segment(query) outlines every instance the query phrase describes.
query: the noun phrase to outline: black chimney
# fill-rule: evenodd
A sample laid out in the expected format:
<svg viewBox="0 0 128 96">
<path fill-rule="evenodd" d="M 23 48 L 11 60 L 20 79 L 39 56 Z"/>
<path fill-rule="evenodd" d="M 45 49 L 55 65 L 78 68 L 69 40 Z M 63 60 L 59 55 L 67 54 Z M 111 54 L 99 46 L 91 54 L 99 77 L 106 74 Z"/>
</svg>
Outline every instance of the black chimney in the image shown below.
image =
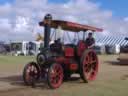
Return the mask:
<svg viewBox="0 0 128 96">
<path fill-rule="evenodd" d="M 46 14 L 44 18 L 44 48 L 49 48 L 50 34 L 51 30 L 51 26 L 52 18 L 51 14 Z"/>
</svg>

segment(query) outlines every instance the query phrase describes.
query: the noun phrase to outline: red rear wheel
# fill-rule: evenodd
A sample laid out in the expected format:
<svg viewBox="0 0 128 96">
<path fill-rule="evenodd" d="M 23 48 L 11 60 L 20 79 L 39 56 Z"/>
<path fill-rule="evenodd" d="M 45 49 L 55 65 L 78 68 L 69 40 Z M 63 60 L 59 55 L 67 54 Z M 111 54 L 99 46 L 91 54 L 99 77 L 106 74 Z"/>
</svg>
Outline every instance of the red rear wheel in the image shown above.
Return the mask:
<svg viewBox="0 0 128 96">
<path fill-rule="evenodd" d="M 60 87 L 61 83 L 62 85 L 63 79 L 63 69 L 61 65 L 56 63 L 52 63 L 54 64 L 51 64 L 48 71 L 48 75 L 47 78 L 49 87 L 53 89 Z"/>
<path fill-rule="evenodd" d="M 92 81 L 96 79 L 96 76 L 98 72 L 98 58 L 96 54 L 92 49 L 90 49 L 86 50 L 83 54 L 83 55 L 81 59 L 81 63 L 80 66 L 81 64 L 80 69 L 81 67 L 80 71 L 81 69 L 80 74 L 81 76 L 85 83 L 86 82 Z"/>
<path fill-rule="evenodd" d="M 40 75 L 40 71 L 38 66 L 35 62 L 31 62 L 27 64 L 24 68 L 23 75 L 23 79 L 26 85 L 31 85 L 36 81 L 39 79 Z"/>
</svg>

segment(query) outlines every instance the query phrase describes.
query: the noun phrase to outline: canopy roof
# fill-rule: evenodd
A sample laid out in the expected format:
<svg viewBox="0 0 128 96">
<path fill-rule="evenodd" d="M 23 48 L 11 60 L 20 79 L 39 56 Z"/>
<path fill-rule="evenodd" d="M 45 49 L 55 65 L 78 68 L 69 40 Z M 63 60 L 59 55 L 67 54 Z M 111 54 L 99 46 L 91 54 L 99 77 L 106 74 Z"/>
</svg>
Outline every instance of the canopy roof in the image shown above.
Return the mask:
<svg viewBox="0 0 128 96">
<path fill-rule="evenodd" d="M 52 20 L 51 27 L 54 28 L 58 28 L 59 26 L 63 29 L 61 30 L 66 30 L 75 32 L 84 31 L 86 32 L 88 30 L 96 32 L 102 32 L 103 30 L 104 29 L 97 28 L 92 26 L 84 25 L 72 22 L 59 20 Z M 44 26 L 44 22 L 40 22 L 39 24 L 40 26 Z"/>
</svg>

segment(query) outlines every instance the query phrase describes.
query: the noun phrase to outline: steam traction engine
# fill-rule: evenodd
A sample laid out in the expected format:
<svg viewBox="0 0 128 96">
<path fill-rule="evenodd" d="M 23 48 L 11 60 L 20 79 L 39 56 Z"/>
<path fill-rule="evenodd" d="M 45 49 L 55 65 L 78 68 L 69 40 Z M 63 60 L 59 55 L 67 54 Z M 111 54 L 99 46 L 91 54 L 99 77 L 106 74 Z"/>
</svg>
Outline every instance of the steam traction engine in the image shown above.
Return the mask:
<svg viewBox="0 0 128 96">
<path fill-rule="evenodd" d="M 37 56 L 37 62 L 29 62 L 25 67 L 23 73 L 23 79 L 26 85 L 34 85 L 38 80 L 42 78 L 45 79 L 50 88 L 54 88 L 53 89 L 60 87 L 61 83 L 62 85 L 63 80 L 70 78 L 71 74 L 76 73 L 80 74 L 80 77 L 84 80 L 82 81 L 87 82 L 95 80 L 98 70 L 98 64 L 99 66 L 98 59 L 98 58 L 94 50 L 87 47 L 85 41 L 83 40 L 79 40 L 77 45 L 69 44 L 65 45 L 60 42 L 59 39 L 54 41 L 54 43 L 50 45 L 49 43 L 50 39 L 51 28 L 56 28 L 59 26 L 64 30 L 66 30 L 74 32 L 78 32 L 82 31 L 85 32 L 89 30 L 99 32 L 103 30 L 101 29 L 85 25 L 83 25 L 66 21 L 56 20 L 52 20 L 52 16 L 49 14 L 47 14 L 42 22 L 39 23 L 40 26 L 44 26 L 44 48 L 40 50 L 42 51 Z"/>
</svg>

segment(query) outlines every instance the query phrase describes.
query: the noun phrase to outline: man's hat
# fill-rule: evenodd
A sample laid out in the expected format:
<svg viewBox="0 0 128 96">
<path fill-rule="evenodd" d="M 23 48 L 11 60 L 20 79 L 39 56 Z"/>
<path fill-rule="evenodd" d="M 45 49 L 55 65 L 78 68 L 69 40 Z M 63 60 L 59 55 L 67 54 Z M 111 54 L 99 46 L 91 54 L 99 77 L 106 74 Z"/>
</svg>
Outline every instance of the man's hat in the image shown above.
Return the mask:
<svg viewBox="0 0 128 96">
<path fill-rule="evenodd" d="M 92 35 L 92 33 L 88 33 L 88 35 Z"/>
</svg>

